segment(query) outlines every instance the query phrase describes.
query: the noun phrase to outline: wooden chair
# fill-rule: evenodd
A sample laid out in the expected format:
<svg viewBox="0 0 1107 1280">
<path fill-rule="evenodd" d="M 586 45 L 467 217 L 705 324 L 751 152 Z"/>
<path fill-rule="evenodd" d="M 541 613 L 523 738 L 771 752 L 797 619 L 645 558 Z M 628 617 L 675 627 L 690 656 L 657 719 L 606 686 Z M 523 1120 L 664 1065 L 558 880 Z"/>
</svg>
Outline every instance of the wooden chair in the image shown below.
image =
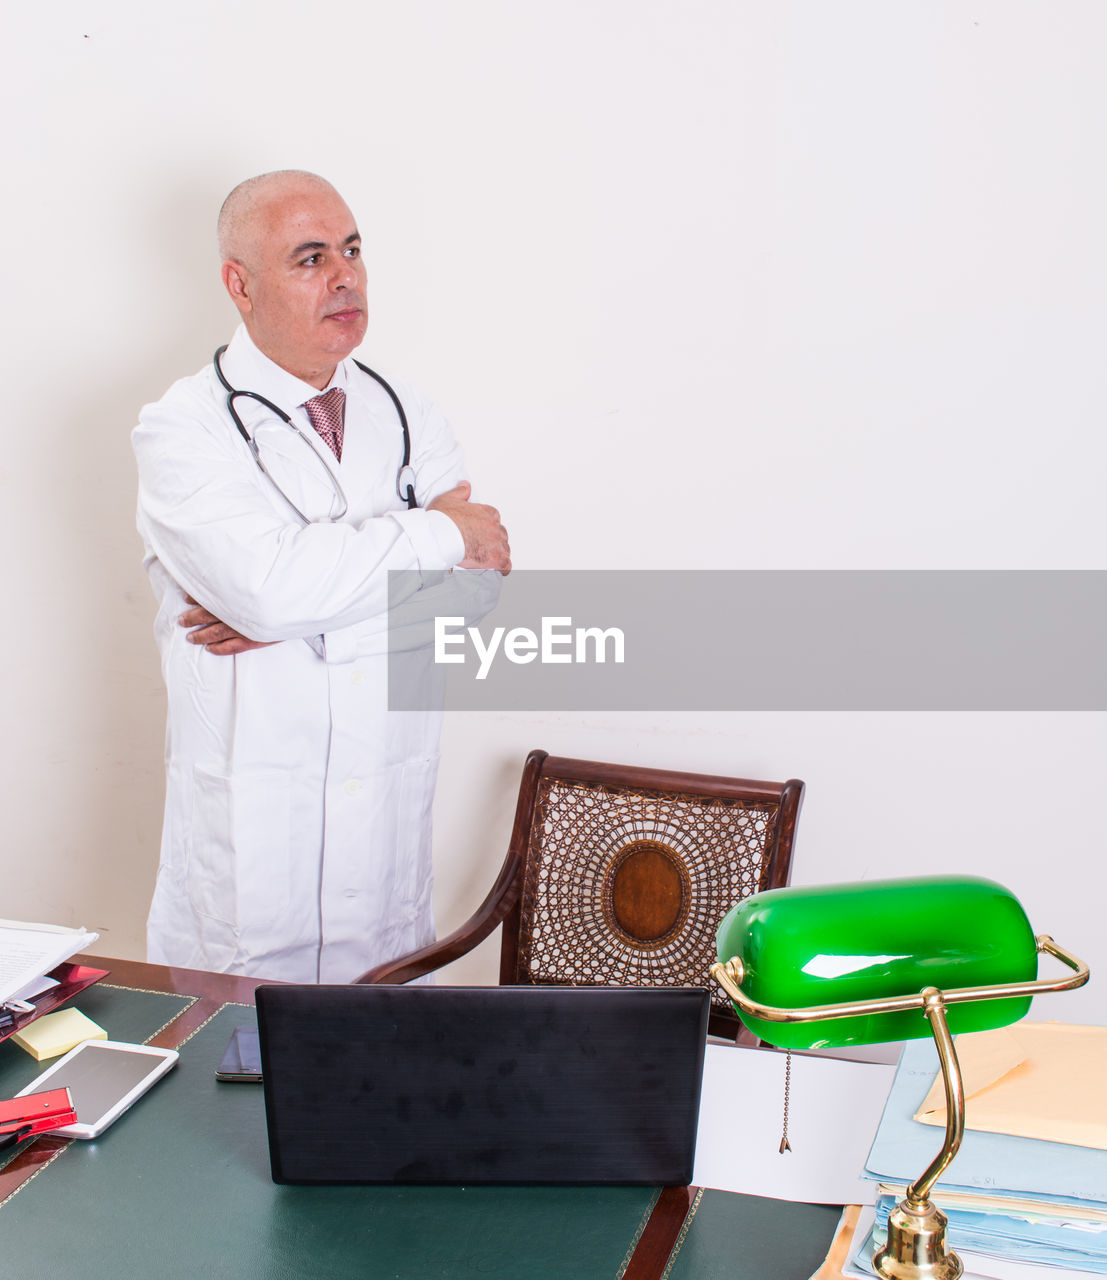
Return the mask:
<svg viewBox="0 0 1107 1280">
<path fill-rule="evenodd" d="M 501 985 L 691 985 L 712 987 L 710 1033 L 734 1039 L 740 1025 L 729 1002 L 709 979 L 718 923 L 730 908 L 753 893 L 788 884 L 795 829 L 804 790 L 803 782 L 768 783 L 553 757 L 537 749 L 526 759 L 508 853 L 493 888 L 477 912 L 450 936 L 362 974 L 357 983 L 402 983 L 440 968 L 468 952 L 502 924 Z"/>
</svg>

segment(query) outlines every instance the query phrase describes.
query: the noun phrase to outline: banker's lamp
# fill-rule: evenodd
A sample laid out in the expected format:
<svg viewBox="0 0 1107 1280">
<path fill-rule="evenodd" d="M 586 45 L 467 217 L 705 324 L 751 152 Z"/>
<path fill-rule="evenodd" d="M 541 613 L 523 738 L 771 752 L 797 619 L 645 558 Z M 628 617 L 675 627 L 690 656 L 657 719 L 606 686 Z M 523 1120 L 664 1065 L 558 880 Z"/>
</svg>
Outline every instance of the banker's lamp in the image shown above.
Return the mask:
<svg viewBox="0 0 1107 1280">
<path fill-rule="evenodd" d="M 873 1257 L 877 1274 L 891 1280 L 957 1280 L 964 1268 L 946 1243 L 947 1217 L 930 1202 L 931 1189 L 955 1156 L 964 1132 L 964 1094 L 952 1034 L 1003 1027 L 1024 1017 L 1035 994 L 1078 988 L 1088 980 L 1088 967 L 1044 935 L 1035 938 L 1021 905 L 1007 889 L 989 880 L 966 877 L 922 878 L 770 890 L 747 899 L 724 917 L 717 934 L 719 963 L 710 970 L 731 998 L 743 1023 L 762 1040 L 780 1048 L 801 1050 L 904 1040 L 933 1034 L 941 1064 L 947 1115 L 943 1148 L 889 1216 L 887 1243 Z M 1037 980 L 1037 955 L 1047 952 L 1075 972 L 1056 980 Z"/>
</svg>

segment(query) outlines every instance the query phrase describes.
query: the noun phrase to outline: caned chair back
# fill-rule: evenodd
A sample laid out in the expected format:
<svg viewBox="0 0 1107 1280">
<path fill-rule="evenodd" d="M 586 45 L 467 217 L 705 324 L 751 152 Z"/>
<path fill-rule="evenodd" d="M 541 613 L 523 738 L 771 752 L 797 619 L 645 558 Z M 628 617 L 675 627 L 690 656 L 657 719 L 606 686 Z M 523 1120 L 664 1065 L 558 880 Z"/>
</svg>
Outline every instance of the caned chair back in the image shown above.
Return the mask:
<svg viewBox="0 0 1107 1280">
<path fill-rule="evenodd" d="M 524 767 L 509 850 L 492 890 L 473 917 L 447 937 L 366 972 L 358 983 L 406 983 L 460 958 L 502 924 L 501 985 L 693 985 L 711 989 L 711 1033 L 733 1038 L 741 1027 L 728 1000 L 710 979 L 717 925 L 734 905 L 756 892 L 787 885 L 804 784 L 798 780 L 770 783 L 554 757 L 532 750 Z"/>
<path fill-rule="evenodd" d="M 500 980 L 502 984 L 699 985 L 713 987 L 707 972 L 715 959 L 715 931 L 725 913 L 753 893 L 787 884 L 803 784 L 795 780 L 781 784 L 679 773 L 551 757 L 537 751 L 529 756 L 520 795 L 515 838 L 526 832 L 518 867 L 519 899 L 504 921 Z M 712 991 L 712 1030 L 733 1035 L 739 1027 L 728 1000 L 717 988 Z"/>
</svg>

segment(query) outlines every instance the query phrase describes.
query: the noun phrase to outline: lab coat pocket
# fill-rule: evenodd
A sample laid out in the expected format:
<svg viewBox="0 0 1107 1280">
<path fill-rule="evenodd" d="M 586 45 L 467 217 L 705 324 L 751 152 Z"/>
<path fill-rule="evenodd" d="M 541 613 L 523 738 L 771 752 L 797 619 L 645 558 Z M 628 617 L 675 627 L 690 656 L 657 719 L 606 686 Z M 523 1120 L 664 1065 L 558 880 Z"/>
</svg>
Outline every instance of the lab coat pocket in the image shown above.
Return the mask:
<svg viewBox="0 0 1107 1280">
<path fill-rule="evenodd" d="M 431 868 L 431 813 L 439 759 L 436 755 L 407 761 L 404 765 L 400 787 L 399 812 L 402 816 L 402 837 L 395 842 L 398 857 L 396 869 L 397 901 L 409 921 L 416 922 L 429 915 L 432 883 Z"/>
<path fill-rule="evenodd" d="M 268 919 L 277 899 L 287 894 L 291 778 L 278 770 L 226 777 L 195 767 L 194 772 L 192 827 L 188 874 L 189 895 L 199 914 L 239 930 L 253 918 Z"/>
</svg>

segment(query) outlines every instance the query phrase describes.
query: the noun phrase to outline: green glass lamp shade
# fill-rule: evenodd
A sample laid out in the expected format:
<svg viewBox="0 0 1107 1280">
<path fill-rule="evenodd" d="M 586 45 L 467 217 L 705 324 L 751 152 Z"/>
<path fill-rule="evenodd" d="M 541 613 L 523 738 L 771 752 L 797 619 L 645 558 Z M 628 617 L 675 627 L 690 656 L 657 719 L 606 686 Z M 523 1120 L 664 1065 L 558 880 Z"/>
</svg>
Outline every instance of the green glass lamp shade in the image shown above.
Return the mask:
<svg viewBox="0 0 1107 1280">
<path fill-rule="evenodd" d="M 716 933 L 719 961 L 739 957 L 743 968 L 742 993 L 759 1004 L 795 1010 L 880 997 L 912 995 L 929 986 L 945 990 L 1034 980 L 1037 974 L 1036 940 L 1021 905 L 1009 890 L 990 880 L 971 877 L 920 877 L 903 879 L 771 890 L 750 897 L 726 914 Z M 743 1022 L 759 1038 L 778 1047 L 796 1049 L 868 1044 L 930 1036 L 931 1027 L 921 1010 L 869 1014 L 818 1021 L 773 1022 L 747 1014 L 735 1006 Z M 949 1031 L 955 1033 L 1003 1027 L 1025 1016 L 1031 997 L 976 1000 L 948 1007 Z"/>
</svg>

